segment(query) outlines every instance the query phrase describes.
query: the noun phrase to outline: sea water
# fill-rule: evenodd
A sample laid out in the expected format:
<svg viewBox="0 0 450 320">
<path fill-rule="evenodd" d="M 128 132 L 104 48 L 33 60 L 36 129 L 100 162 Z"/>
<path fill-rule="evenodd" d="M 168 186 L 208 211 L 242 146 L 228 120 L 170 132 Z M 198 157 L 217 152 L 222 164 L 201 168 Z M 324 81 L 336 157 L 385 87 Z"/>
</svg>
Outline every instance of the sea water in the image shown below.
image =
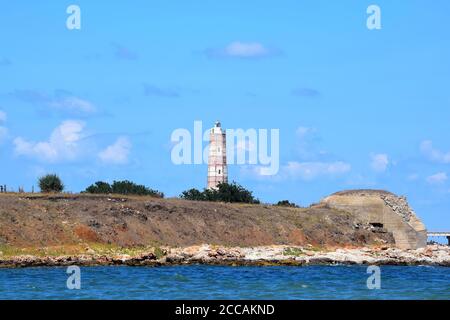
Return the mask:
<svg viewBox="0 0 450 320">
<path fill-rule="evenodd" d="M 0 299 L 276 299 L 450 299 L 450 268 L 421 266 L 408 267 L 402 266 L 382 266 L 380 276 L 380 289 L 368 289 L 367 280 L 371 275 L 364 266 L 304 266 L 300 267 L 282 266 L 250 267 L 191 265 L 187 266 L 143 267 L 108 266 L 104 267 L 80 267 L 80 289 L 69 289 L 66 282 L 70 276 L 65 267 L 48 267 L 0 269 Z"/>
</svg>

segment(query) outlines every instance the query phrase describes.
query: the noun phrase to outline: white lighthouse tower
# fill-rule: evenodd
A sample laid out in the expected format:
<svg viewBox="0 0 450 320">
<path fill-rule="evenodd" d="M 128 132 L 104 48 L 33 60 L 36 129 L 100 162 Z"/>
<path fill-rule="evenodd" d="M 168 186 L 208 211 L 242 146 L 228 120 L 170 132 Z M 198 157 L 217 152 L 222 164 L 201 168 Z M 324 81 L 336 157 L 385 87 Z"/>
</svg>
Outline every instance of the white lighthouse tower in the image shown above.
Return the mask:
<svg viewBox="0 0 450 320">
<path fill-rule="evenodd" d="M 216 121 L 215 125 L 210 131 L 210 140 L 208 162 L 208 175 L 207 188 L 215 189 L 219 183 L 228 183 L 228 175 L 226 153 L 226 134 L 224 130 L 222 130 L 220 122 Z"/>
</svg>

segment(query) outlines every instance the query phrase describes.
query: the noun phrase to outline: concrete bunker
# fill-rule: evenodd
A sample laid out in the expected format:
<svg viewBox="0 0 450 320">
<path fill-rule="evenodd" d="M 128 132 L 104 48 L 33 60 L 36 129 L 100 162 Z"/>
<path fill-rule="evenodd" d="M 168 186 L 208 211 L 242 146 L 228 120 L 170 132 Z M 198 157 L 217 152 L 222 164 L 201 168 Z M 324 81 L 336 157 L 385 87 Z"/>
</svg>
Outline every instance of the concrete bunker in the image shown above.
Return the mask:
<svg viewBox="0 0 450 320">
<path fill-rule="evenodd" d="M 426 228 L 409 205 L 406 198 L 394 194 L 386 191 L 378 190 L 350 190 L 336 193 L 329 196 L 321 201 L 330 207 L 356 214 L 361 220 L 370 225 L 377 231 L 386 230 L 392 233 L 397 247 L 403 249 L 415 249 L 425 247 L 427 243 L 427 232 Z"/>
</svg>

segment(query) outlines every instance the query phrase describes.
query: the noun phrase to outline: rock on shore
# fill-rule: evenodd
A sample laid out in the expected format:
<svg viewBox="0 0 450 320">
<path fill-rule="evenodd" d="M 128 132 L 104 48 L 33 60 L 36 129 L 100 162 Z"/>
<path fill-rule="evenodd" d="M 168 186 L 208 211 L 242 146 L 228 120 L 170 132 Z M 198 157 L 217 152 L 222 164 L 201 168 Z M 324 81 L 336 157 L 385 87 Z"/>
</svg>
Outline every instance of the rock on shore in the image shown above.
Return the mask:
<svg viewBox="0 0 450 320">
<path fill-rule="evenodd" d="M 158 248 L 158 255 L 153 251 L 140 253 L 133 256 L 127 255 L 99 255 L 95 253 L 71 256 L 43 257 L 26 255 L 4 258 L 0 254 L 0 267 L 62 266 L 77 265 L 82 266 L 105 265 L 156 266 L 187 264 L 245 265 L 290 265 L 294 266 L 339 264 L 350 265 L 421 265 L 444 266 L 450 267 L 450 246 L 434 245 L 414 250 L 403 250 L 391 247 L 373 248 L 356 248 L 319 251 L 313 247 L 285 246 L 269 246 L 249 247 L 243 248 L 206 245 L 177 248 Z"/>
</svg>

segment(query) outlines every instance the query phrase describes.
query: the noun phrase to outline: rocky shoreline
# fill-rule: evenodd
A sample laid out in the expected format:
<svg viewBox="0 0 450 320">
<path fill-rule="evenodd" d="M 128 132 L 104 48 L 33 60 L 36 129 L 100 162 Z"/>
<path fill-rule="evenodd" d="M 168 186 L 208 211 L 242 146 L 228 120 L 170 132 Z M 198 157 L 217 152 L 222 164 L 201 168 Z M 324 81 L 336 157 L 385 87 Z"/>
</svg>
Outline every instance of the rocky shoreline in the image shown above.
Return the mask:
<svg viewBox="0 0 450 320">
<path fill-rule="evenodd" d="M 414 250 L 402 250 L 392 247 L 370 248 L 340 248 L 332 250 L 319 250 L 313 247 L 287 246 L 278 245 L 274 246 L 243 247 L 228 247 L 208 245 L 204 245 L 179 248 L 163 247 L 132 255 L 122 254 L 97 254 L 87 247 L 86 253 L 78 255 L 50 256 L 40 256 L 24 255 L 8 257 L 3 257 L 0 253 L 0 268 L 12 268 L 46 266 L 67 266 L 71 265 L 84 266 L 102 266 L 115 265 L 138 266 L 158 266 L 199 264 L 244 266 L 267 266 L 271 265 L 290 266 L 325 265 L 388 265 L 411 266 L 421 265 L 450 267 L 450 247 L 441 245 L 430 245 L 425 248 Z"/>
</svg>

